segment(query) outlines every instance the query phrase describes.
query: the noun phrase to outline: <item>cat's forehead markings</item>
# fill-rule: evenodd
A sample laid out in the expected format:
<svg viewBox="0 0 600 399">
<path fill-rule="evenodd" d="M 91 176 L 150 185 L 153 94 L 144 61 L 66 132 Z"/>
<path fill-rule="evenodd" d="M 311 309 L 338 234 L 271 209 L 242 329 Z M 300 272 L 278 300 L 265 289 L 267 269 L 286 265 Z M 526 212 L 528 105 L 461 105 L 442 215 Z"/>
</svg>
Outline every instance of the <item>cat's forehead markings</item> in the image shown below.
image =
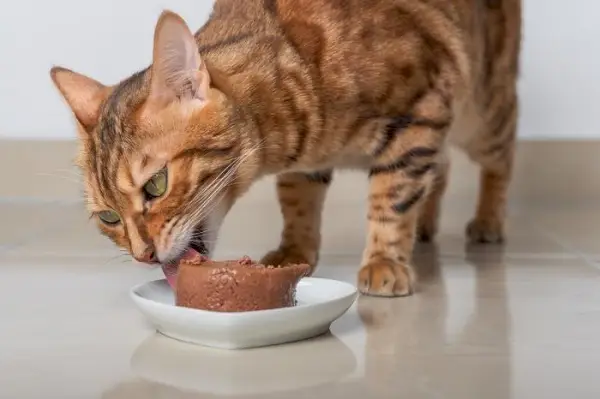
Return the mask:
<svg viewBox="0 0 600 399">
<path fill-rule="evenodd" d="M 125 193 L 129 193 L 138 192 L 154 174 L 158 172 L 166 164 L 160 159 L 144 155 L 138 155 L 128 161 L 121 164 L 117 177 L 117 184 L 120 190 Z"/>
<path fill-rule="evenodd" d="M 126 198 L 126 205 L 123 204 L 124 208 L 128 210 L 128 212 L 139 213 L 143 212 L 144 208 L 143 199 L 140 195 L 140 190 L 134 183 L 130 168 L 129 162 L 121 162 L 116 177 L 116 185 L 121 193 L 125 194 Z"/>
<path fill-rule="evenodd" d="M 116 177 L 116 184 L 119 189 L 122 193 L 129 194 L 136 190 L 136 188 L 132 174 L 131 167 L 127 162 L 121 162 L 118 169 Z"/>
</svg>

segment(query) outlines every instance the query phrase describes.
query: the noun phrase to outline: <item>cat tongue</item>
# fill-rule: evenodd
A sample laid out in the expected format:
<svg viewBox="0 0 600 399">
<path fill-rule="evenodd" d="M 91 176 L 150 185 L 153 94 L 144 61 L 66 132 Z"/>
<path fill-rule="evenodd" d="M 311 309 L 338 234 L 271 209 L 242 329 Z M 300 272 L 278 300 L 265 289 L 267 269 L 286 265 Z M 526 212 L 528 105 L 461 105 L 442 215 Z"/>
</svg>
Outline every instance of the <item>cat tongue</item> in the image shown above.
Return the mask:
<svg viewBox="0 0 600 399">
<path fill-rule="evenodd" d="M 172 289 L 175 289 L 177 274 L 179 265 L 179 261 L 178 263 L 163 264 L 162 269 L 168 283 Z M 191 261 L 202 261 L 206 259 L 206 257 L 202 255 L 195 250 L 190 247 L 183 255 L 180 259 L 180 261 L 188 260 Z"/>
<path fill-rule="evenodd" d="M 178 265 L 176 264 L 163 264 L 162 267 L 163 272 L 166 278 L 168 283 L 172 289 L 175 289 Z"/>
</svg>

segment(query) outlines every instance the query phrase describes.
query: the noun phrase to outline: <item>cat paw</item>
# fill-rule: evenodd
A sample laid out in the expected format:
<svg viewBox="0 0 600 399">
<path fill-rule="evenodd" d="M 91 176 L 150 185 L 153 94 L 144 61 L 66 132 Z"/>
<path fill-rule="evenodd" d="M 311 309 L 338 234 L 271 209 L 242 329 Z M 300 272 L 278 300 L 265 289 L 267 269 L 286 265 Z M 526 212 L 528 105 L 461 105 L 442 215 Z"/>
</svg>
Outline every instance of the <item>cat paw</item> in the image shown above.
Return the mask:
<svg viewBox="0 0 600 399">
<path fill-rule="evenodd" d="M 266 265 L 283 266 L 293 264 L 309 264 L 311 267 L 311 274 L 313 273 L 317 262 L 316 256 L 311 257 L 303 254 L 298 250 L 287 248 L 281 248 L 268 252 L 260 261 L 260 263 Z"/>
<path fill-rule="evenodd" d="M 470 243 L 476 244 L 491 243 L 495 244 L 504 242 L 504 227 L 501 221 L 493 219 L 474 219 L 467 225 L 466 234 Z"/>
<path fill-rule="evenodd" d="M 380 260 L 372 262 L 361 268 L 358 274 L 358 283 L 357 281 L 358 290 L 363 294 L 372 296 L 389 297 L 407 296 L 412 294 L 414 289 L 415 279 L 414 273 L 411 267 L 403 264 L 395 264 L 390 261 Z"/>
</svg>

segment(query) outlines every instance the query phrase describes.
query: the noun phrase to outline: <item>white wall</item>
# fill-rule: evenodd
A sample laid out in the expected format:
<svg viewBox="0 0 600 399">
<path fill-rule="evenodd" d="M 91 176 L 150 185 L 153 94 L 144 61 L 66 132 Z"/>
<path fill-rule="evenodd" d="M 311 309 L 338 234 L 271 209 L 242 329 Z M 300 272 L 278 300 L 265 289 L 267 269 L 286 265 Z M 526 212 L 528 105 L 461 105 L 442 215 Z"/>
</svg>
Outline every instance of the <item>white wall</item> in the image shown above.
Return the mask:
<svg viewBox="0 0 600 399">
<path fill-rule="evenodd" d="M 104 0 L 100 1 L 62 0 L 20 0 L 5 5 L 0 15 L 0 137 L 44 139 L 62 139 L 74 137 L 73 124 L 69 113 L 51 84 L 48 72 L 52 64 L 59 64 L 91 76 L 105 83 L 113 83 L 150 63 L 154 23 L 162 9 L 169 8 L 180 13 L 195 31 L 206 19 L 212 6 L 212 0 Z M 586 45 L 585 41 L 600 38 L 600 24 L 596 23 L 600 8 L 597 0 L 571 0 L 566 8 L 562 0 L 529 0 L 525 2 L 525 21 L 521 87 L 522 99 L 521 138 L 600 138 L 600 121 L 597 101 L 600 97 L 600 52 L 595 44 Z"/>
<path fill-rule="evenodd" d="M 0 11 L 0 137 L 47 139 L 68 139 L 76 136 L 71 115 L 50 80 L 49 69 L 56 64 L 88 75 L 104 83 L 115 83 L 151 63 L 153 32 L 155 24 L 161 11 L 167 8 L 179 13 L 185 18 L 192 30 L 196 30 L 207 18 L 212 8 L 213 0 L 20 0 L 7 2 Z"/>
</svg>

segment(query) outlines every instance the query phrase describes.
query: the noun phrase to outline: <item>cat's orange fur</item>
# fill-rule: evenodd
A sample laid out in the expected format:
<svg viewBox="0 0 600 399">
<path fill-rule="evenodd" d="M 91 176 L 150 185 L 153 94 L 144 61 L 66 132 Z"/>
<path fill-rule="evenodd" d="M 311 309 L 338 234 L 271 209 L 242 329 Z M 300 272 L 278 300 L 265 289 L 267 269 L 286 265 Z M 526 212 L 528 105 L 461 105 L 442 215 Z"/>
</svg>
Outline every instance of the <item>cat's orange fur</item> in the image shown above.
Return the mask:
<svg viewBox="0 0 600 399">
<path fill-rule="evenodd" d="M 455 143 L 482 167 L 481 194 L 477 214 L 466 230 L 471 241 L 495 242 L 503 240 L 504 207 L 512 166 L 517 115 L 517 77 L 521 29 L 521 1 L 508 0 L 217 0 L 211 18 L 194 36 L 180 17 L 168 11 L 161 15 L 155 31 L 153 65 L 111 87 L 69 70 L 55 66 L 50 74 L 77 118 L 81 145 L 78 164 L 84 172 L 86 197 L 92 214 L 114 209 L 121 219 L 115 225 L 97 221 L 102 232 L 141 261 L 174 262 L 192 244 L 205 244 L 211 249 L 223 217 L 238 198 L 261 176 L 276 173 L 278 194 L 285 223 L 279 248 L 265 255 L 265 263 L 307 262 L 317 265 L 320 242 L 321 210 L 334 168 L 360 168 L 369 172 L 368 237 L 357 282 L 362 293 L 383 296 L 403 296 L 414 291 L 415 275 L 410 264 L 414 239 L 431 240 L 436 233 L 439 208 L 447 177 L 446 143 Z M 167 167 L 168 190 L 158 198 L 148 198 L 141 189 L 149 178 Z"/>
</svg>

